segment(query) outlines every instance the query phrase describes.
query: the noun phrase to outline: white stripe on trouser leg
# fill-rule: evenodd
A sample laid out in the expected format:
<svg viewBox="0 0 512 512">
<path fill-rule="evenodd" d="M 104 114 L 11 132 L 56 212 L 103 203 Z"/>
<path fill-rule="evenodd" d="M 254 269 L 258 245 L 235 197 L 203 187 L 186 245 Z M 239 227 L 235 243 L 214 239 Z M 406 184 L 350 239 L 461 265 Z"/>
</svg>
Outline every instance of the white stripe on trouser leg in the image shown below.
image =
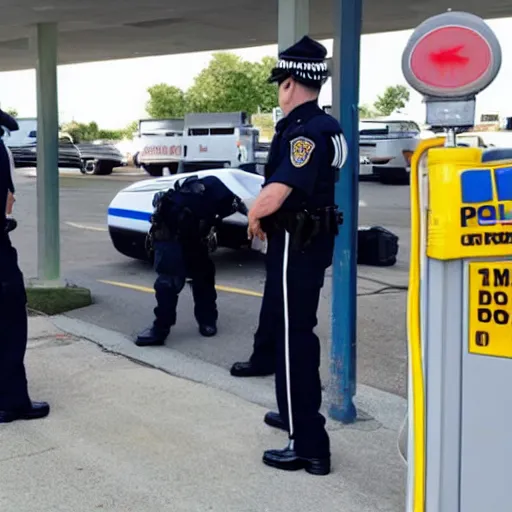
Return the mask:
<svg viewBox="0 0 512 512">
<path fill-rule="evenodd" d="M 283 300 L 284 322 L 285 363 L 286 383 L 288 413 L 289 427 L 290 449 L 294 449 L 294 443 L 293 439 L 294 431 L 294 425 L 292 412 L 291 389 L 290 363 L 289 328 L 288 292 L 287 278 L 288 262 L 289 250 L 290 234 L 285 230 L 284 250 L 283 259 L 283 276 L 282 280 L 283 286 Z"/>
</svg>

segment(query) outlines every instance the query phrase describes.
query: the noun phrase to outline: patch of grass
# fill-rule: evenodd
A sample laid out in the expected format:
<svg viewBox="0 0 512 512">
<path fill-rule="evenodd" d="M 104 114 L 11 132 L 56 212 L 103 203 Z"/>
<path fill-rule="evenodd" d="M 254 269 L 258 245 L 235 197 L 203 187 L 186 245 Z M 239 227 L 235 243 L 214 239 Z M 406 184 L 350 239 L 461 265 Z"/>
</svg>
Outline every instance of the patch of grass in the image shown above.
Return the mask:
<svg viewBox="0 0 512 512">
<path fill-rule="evenodd" d="M 92 304 L 92 298 L 90 290 L 83 288 L 70 286 L 51 288 L 33 286 L 28 286 L 26 289 L 28 301 L 28 308 L 33 311 L 43 313 L 47 315 L 56 315 L 76 309 L 88 306 Z"/>
</svg>

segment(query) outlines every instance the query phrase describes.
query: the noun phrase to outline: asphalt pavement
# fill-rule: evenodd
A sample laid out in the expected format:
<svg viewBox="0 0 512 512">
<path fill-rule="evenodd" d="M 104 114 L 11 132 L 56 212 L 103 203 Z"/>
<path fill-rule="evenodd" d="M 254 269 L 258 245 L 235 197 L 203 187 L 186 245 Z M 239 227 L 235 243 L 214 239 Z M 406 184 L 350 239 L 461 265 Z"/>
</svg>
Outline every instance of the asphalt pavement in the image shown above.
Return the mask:
<svg viewBox="0 0 512 512">
<path fill-rule="evenodd" d="M 115 194 L 134 180 L 147 179 L 147 175 L 119 173 L 107 177 L 83 176 L 76 172 L 74 176 L 60 175 L 61 265 L 63 277 L 76 284 L 91 288 L 95 305 L 67 314 L 71 317 L 132 337 L 140 330 L 151 323 L 154 304 L 152 289 L 154 274 L 148 264 L 130 259 L 116 252 L 111 243 L 106 226 L 107 208 Z M 400 236 L 399 262 L 393 268 L 358 267 L 358 383 L 403 396 L 406 392 L 406 339 L 405 318 L 409 247 L 409 186 L 386 186 L 378 183 L 364 182 L 360 184 L 360 225 L 382 225 Z M 186 288 L 180 297 L 178 321 L 167 342 L 168 346 L 184 355 L 216 366 L 226 372 L 234 361 L 244 360 L 250 355 L 253 335 L 257 325 L 261 294 L 264 282 L 264 271 L 261 255 L 220 249 L 214 256 L 216 265 L 220 316 L 218 337 L 206 340 L 197 335 L 197 326 L 193 318 L 191 292 Z M 29 171 L 17 172 L 17 199 L 15 212 L 20 226 L 13 234 L 13 240 L 18 249 L 21 267 L 27 278 L 37 275 L 37 228 L 36 181 Z M 322 295 L 317 332 L 323 344 L 322 376 L 326 384 L 329 370 L 329 345 L 331 334 L 331 291 L 328 279 Z"/>
</svg>

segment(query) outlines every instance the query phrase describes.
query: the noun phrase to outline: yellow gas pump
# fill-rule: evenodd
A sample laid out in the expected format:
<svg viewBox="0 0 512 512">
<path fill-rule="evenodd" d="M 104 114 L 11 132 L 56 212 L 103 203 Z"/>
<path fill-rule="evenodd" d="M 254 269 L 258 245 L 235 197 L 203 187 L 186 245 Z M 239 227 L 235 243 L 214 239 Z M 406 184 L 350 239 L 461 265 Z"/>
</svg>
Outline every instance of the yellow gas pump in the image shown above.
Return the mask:
<svg viewBox="0 0 512 512">
<path fill-rule="evenodd" d="M 409 40 L 402 59 L 403 74 L 411 86 L 424 95 L 427 109 L 427 124 L 444 131 L 443 137 L 422 141 L 413 155 L 411 165 L 411 251 L 408 305 L 409 389 L 407 512 L 472 512 L 512 510 L 512 490 L 510 486 L 510 471 L 512 464 L 512 409 L 508 392 L 512 387 L 512 150 L 457 147 L 457 132 L 474 125 L 475 96 L 495 79 L 501 64 L 501 49 L 496 37 L 482 19 L 467 13 L 448 12 L 429 19 L 418 27 Z"/>
</svg>

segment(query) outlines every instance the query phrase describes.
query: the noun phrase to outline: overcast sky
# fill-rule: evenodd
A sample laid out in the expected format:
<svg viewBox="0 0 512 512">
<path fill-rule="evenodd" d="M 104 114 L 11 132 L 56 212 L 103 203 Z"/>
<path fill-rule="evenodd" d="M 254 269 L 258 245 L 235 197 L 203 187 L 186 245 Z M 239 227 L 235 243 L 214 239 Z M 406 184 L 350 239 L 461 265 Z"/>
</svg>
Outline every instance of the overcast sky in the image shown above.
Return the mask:
<svg viewBox="0 0 512 512">
<path fill-rule="evenodd" d="M 208 64 L 211 53 L 200 53 L 63 66 L 59 67 L 59 93 L 60 119 L 62 123 L 74 119 L 80 122 L 97 121 L 102 128 L 117 128 L 126 126 L 131 121 L 146 117 L 145 104 L 148 98 L 147 88 L 156 83 L 164 82 L 185 89 L 191 85 L 195 76 Z M 401 54 L 412 31 L 403 31 L 391 33 L 363 36 L 361 51 L 361 80 L 360 93 L 361 103 L 371 104 L 387 85 L 405 84 L 401 70 Z M 505 115 L 512 115 L 510 84 L 512 80 L 512 54 L 509 50 L 512 46 L 512 18 L 488 21 L 500 41 L 503 53 L 503 62 L 501 71 L 494 83 L 477 98 L 477 111 L 495 111 Z M 36 117 L 35 72 L 31 71 L 0 73 L 0 105 L 4 108 L 15 108 L 21 117 Z M 277 46 L 263 47 L 237 50 L 233 51 L 248 60 L 260 60 L 264 55 L 277 55 Z M 407 113 L 420 123 L 424 121 L 424 107 L 419 96 L 413 91 Z M 329 81 L 322 92 L 321 104 L 331 104 L 331 86 Z M 331 55 L 333 40 L 323 41 Z"/>
</svg>

